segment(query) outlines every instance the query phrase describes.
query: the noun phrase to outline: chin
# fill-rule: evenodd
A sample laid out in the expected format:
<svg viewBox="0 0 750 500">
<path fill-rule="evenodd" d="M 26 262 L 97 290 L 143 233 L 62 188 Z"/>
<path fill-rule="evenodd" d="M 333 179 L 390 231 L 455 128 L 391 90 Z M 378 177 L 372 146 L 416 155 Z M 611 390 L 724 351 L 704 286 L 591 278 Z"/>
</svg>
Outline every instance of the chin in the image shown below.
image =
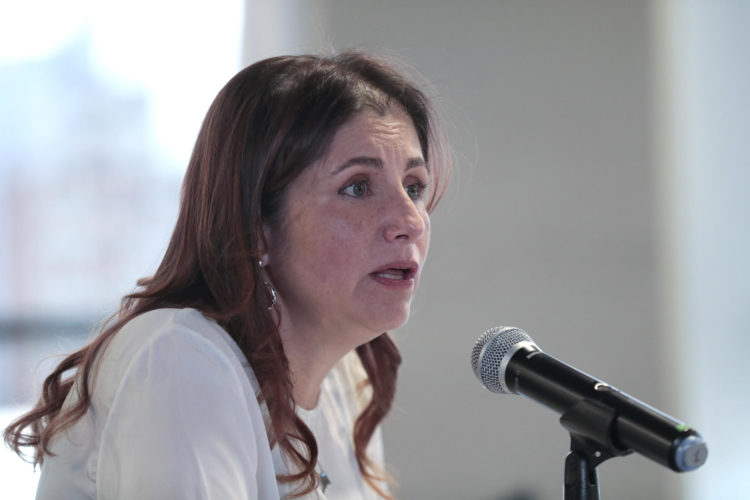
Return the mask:
<svg viewBox="0 0 750 500">
<path fill-rule="evenodd" d="M 406 324 L 410 316 L 411 305 L 410 302 L 403 301 L 399 303 L 384 303 L 363 305 L 355 310 L 350 311 L 349 318 L 350 324 L 355 330 L 366 331 L 366 335 L 374 338 L 383 333 L 395 330 L 400 328 Z"/>
<path fill-rule="evenodd" d="M 405 325 L 408 321 L 410 315 L 410 311 L 408 308 L 404 311 L 402 311 L 389 317 L 387 321 L 382 322 L 382 326 L 383 327 L 379 328 L 380 333 L 395 330 Z"/>
</svg>

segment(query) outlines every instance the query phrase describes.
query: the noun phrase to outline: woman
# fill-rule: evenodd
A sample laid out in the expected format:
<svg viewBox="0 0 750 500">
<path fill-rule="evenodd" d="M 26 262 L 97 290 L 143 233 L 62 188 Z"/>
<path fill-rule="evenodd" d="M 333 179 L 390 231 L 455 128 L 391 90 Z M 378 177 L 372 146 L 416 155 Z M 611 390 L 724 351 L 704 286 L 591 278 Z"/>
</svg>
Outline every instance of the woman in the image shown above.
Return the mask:
<svg viewBox="0 0 750 500">
<path fill-rule="evenodd" d="M 386 332 L 404 324 L 429 246 L 429 214 L 444 191 L 449 170 L 425 95 L 384 62 L 354 51 L 333 58 L 307 56 L 271 58 L 240 71 L 218 94 L 203 123 L 184 181 L 179 219 L 164 258 L 154 277 L 139 281 L 140 290 L 126 297 L 118 314 L 89 345 L 65 358 L 45 382 L 38 406 L 6 428 L 5 441 L 17 451 L 31 445 L 35 463 L 43 464 L 37 498 L 205 498 L 228 499 L 295 497 L 330 498 L 390 498 L 378 426 L 392 405 L 400 355 Z"/>
</svg>

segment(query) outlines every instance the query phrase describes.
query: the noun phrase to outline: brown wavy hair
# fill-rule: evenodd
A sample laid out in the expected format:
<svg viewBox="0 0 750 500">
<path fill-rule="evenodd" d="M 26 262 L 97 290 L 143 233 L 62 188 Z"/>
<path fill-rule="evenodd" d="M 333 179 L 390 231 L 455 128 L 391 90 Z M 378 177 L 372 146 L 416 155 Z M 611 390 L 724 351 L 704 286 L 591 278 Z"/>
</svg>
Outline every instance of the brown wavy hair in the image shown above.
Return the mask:
<svg viewBox="0 0 750 500">
<path fill-rule="evenodd" d="M 263 222 L 273 225 L 280 220 L 285 190 L 289 183 L 326 152 L 337 130 L 366 107 L 383 112 L 394 102 L 410 115 L 433 179 L 426 206 L 431 212 L 444 192 L 449 174 L 449 164 L 429 101 L 423 92 L 389 64 L 368 54 L 350 51 L 334 57 L 286 56 L 265 59 L 242 70 L 220 91 L 206 115 L 184 178 L 179 216 L 165 255 L 154 276 L 138 280 L 139 289 L 124 298 L 119 311 L 103 326 L 98 336 L 83 348 L 67 356 L 45 380 L 37 406 L 11 423 L 4 433 L 5 442 L 20 455 L 24 447 L 33 447 L 33 463 L 41 465 L 54 437 L 72 425 L 88 411 L 98 355 L 123 325 L 142 313 L 161 308 L 194 308 L 218 322 L 238 344 L 257 376 L 270 419 L 266 426 L 271 444 L 277 443 L 296 465 L 299 472 L 277 477 L 280 482 L 299 483 L 293 497 L 315 490 L 318 479 L 315 473 L 318 450 L 314 434 L 295 413 L 288 363 L 278 330 L 278 316 L 269 312 L 270 298 L 260 276 L 259 259 L 264 251 Z M 381 482 L 389 479 L 365 454 L 373 432 L 391 408 L 401 356 L 389 335 L 385 333 L 356 349 L 372 389 L 372 398 L 355 422 L 353 439 L 359 467 L 366 481 L 384 497 L 391 498 Z M 63 404 L 75 381 L 79 397 L 76 403 L 63 409 Z"/>
</svg>

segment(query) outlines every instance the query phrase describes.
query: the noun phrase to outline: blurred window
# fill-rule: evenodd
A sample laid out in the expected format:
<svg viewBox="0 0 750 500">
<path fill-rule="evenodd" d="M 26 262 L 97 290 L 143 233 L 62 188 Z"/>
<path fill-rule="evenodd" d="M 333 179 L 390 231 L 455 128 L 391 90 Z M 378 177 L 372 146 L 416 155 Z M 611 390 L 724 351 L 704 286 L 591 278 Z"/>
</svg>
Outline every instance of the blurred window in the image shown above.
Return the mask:
<svg viewBox="0 0 750 500">
<path fill-rule="evenodd" d="M 144 1 L 55 2 L 51 0 L 27 0 L 0 5 L 0 287 L 0 425 L 4 426 L 34 402 L 41 381 L 55 361 L 43 358 L 75 349 L 83 343 L 95 325 L 117 310 L 121 297 L 134 289 L 138 278 L 153 273 L 168 242 L 177 213 L 181 179 L 204 114 L 220 87 L 240 68 L 244 7 L 243 0 L 219 0 L 212 2 Z M 32 498 L 36 480 L 29 467 L 3 447 L 0 453 L 0 498 Z"/>
</svg>

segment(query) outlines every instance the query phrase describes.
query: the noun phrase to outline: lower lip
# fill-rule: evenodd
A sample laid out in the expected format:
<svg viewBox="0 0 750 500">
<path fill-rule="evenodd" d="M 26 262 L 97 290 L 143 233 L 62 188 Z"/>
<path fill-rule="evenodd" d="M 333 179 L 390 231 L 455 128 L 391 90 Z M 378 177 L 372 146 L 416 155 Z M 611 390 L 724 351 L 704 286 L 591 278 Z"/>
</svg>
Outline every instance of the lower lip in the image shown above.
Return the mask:
<svg viewBox="0 0 750 500">
<path fill-rule="evenodd" d="M 376 274 L 370 276 L 377 282 L 389 288 L 396 289 L 411 289 L 414 284 L 414 278 L 402 279 L 394 279 L 386 278 Z"/>
</svg>

